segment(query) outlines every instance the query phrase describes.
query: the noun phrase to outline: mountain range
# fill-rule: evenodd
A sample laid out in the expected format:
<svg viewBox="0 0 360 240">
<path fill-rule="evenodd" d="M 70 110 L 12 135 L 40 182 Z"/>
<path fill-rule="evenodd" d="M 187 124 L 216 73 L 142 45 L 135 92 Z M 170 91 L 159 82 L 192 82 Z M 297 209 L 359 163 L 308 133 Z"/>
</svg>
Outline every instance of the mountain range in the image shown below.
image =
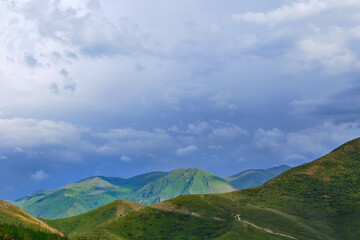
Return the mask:
<svg viewBox="0 0 360 240">
<path fill-rule="evenodd" d="M 52 219 L 69 217 L 84 213 L 104 205 L 118 199 L 129 200 L 143 204 L 149 205 L 173 198 L 180 195 L 195 194 L 222 193 L 250 187 L 259 186 L 284 171 L 291 167 L 283 165 L 278 167 L 267 169 L 248 170 L 226 178 L 222 178 L 200 169 L 179 169 L 169 172 L 153 172 L 136 176 L 128 179 L 113 177 L 95 176 L 80 181 L 57 189 L 44 190 L 33 193 L 26 196 L 13 202 L 8 200 L 8 202 L 26 211 L 35 216 Z"/>
<path fill-rule="evenodd" d="M 149 206 L 134 205 L 130 206 L 128 202 L 114 202 L 87 213 L 69 218 L 53 220 L 44 220 L 49 225 L 69 234 L 71 238 L 79 236 L 104 237 L 111 239 L 236 239 L 250 240 L 271 239 L 293 239 L 297 240 L 322 239 L 332 240 L 339 239 L 360 239 L 360 139 L 356 139 L 339 147 L 330 153 L 312 162 L 291 169 L 283 173 L 261 186 L 227 193 L 217 194 L 184 195 Z M 122 209 L 127 208 L 126 214 Z"/>
<path fill-rule="evenodd" d="M 70 239 L 94 239 L 98 238 L 119 240 L 130 239 L 207 239 L 228 240 L 235 239 L 246 240 L 279 239 L 312 240 L 360 239 L 360 137 L 344 144 L 328 154 L 312 162 L 291 169 L 284 172 L 261 186 L 226 193 L 214 194 L 196 194 L 180 196 L 148 206 L 125 200 L 118 200 L 93 210 L 73 217 L 58 219 L 38 219 L 7 203 L 0 201 L 0 220 L 4 222 L 23 222 L 29 224 L 39 224 L 42 229 L 58 230 L 69 235 Z"/>
</svg>

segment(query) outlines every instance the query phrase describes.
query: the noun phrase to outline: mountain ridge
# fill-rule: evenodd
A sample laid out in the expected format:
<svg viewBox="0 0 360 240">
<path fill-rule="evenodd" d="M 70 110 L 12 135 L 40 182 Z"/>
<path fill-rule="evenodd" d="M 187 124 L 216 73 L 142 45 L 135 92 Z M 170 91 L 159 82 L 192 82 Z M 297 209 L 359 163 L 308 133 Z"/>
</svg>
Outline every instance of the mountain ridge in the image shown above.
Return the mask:
<svg viewBox="0 0 360 240">
<path fill-rule="evenodd" d="M 189 194 L 220 193 L 232 191 L 236 190 L 229 181 L 205 171 L 197 168 L 183 168 L 181 169 L 176 169 L 170 172 L 163 172 L 157 171 L 143 174 L 128 178 L 97 176 L 89 177 L 56 189 L 52 189 L 42 190 L 28 195 L 15 201 L 7 201 L 21 208 L 38 217 L 43 217 L 52 219 L 68 217 L 81 214 L 119 199 L 129 200 L 149 205 L 166 200 L 180 195 Z M 267 179 L 263 179 L 261 183 L 264 183 Z M 254 182 L 249 184 L 254 187 Z"/>
<path fill-rule="evenodd" d="M 144 238 L 165 239 L 232 239 L 249 240 L 272 239 L 296 239 L 300 240 L 319 239 L 335 240 L 340 239 L 360 239 L 360 138 L 347 142 L 328 154 L 309 163 L 288 170 L 261 186 L 227 193 L 215 194 L 184 195 L 130 212 L 110 221 L 97 226 L 87 232 L 83 236 L 106 236 L 112 239 L 140 239 Z M 49 220 L 50 226 L 53 220 Z"/>
</svg>

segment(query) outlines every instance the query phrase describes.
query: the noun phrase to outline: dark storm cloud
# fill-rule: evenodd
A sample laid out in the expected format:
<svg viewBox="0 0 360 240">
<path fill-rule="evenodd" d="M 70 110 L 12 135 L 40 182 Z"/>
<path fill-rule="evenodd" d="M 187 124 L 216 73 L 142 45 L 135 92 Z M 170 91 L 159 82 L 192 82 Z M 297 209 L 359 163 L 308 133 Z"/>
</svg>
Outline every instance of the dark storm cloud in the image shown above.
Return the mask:
<svg viewBox="0 0 360 240">
<path fill-rule="evenodd" d="M 328 95 L 322 98 L 318 98 L 303 100 L 298 100 L 293 102 L 294 108 L 294 113 L 299 116 L 308 117 L 317 117 L 325 119 L 331 118 L 337 121 L 354 121 L 359 119 L 360 115 L 360 106 L 356 103 L 360 103 L 360 86 L 356 81 L 353 86 L 347 87 L 336 92 Z"/>
</svg>

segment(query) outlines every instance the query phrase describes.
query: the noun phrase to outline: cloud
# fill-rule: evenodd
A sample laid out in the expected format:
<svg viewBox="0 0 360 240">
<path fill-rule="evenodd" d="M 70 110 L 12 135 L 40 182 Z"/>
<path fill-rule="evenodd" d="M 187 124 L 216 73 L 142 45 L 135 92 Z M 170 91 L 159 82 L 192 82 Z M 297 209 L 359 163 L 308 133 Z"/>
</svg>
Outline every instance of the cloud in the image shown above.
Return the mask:
<svg viewBox="0 0 360 240">
<path fill-rule="evenodd" d="M 96 1 L 90 1 L 89 4 L 82 6 L 81 11 L 72 6 L 68 6 L 60 1 L 51 1 L 33 0 L 23 4 L 17 4 L 18 9 L 22 10 L 28 21 L 35 21 L 36 32 L 41 36 L 69 46 L 73 45 L 80 49 L 80 53 L 86 56 L 94 57 L 109 56 L 113 56 L 119 54 L 130 54 L 141 48 L 136 38 L 133 33 L 136 29 L 136 25 L 131 23 L 127 20 L 126 24 L 118 25 L 113 24 L 110 20 L 99 11 L 101 7 Z M 70 57 L 77 58 L 72 53 Z"/>
<path fill-rule="evenodd" d="M 291 154 L 287 156 L 284 159 L 285 162 L 306 162 L 307 160 L 307 158 L 305 156 L 297 154 Z"/>
<path fill-rule="evenodd" d="M 360 123 L 356 122 L 349 122 L 336 124 L 332 122 L 326 122 L 321 125 L 311 128 L 306 128 L 298 131 L 290 132 L 281 131 L 280 129 L 276 128 L 265 130 L 261 128 L 255 132 L 254 139 L 256 146 L 261 149 L 269 151 L 286 161 L 297 161 L 312 160 L 313 157 L 319 157 L 334 149 L 336 147 L 354 138 L 360 137 Z"/>
<path fill-rule="evenodd" d="M 222 142 L 234 139 L 240 136 L 247 135 L 247 131 L 232 123 L 216 121 L 191 123 L 181 126 L 173 126 L 168 129 L 156 128 L 152 130 L 143 130 L 131 128 L 118 128 L 99 131 L 81 126 L 77 126 L 67 122 L 60 122 L 45 120 L 13 118 L 14 119 L 0 119 L 0 141 L 3 142 L 0 149 L 13 154 L 22 152 L 33 157 L 36 155 L 56 161 L 66 163 L 76 163 L 86 161 L 86 154 L 91 154 L 107 156 L 118 156 L 124 161 L 129 161 L 129 155 L 135 154 L 142 156 L 156 155 L 160 159 L 175 155 L 179 156 L 194 153 L 200 149 L 199 146 L 219 151 L 223 150 Z M 177 151 L 173 152 L 174 147 Z"/>
<path fill-rule="evenodd" d="M 360 101 L 360 86 L 357 82 L 349 84 L 351 86 L 344 86 L 340 87 L 334 92 L 321 97 L 294 100 L 292 104 L 293 106 L 293 115 L 294 115 L 300 118 L 311 118 L 315 117 L 323 119 L 333 118 L 334 120 L 343 122 L 352 121 L 359 119 L 360 113 L 360 106 L 357 104 L 351 104 L 351 103 Z"/>
<path fill-rule="evenodd" d="M 357 40 L 356 31 L 358 19 L 355 9 L 360 10 L 360 5 L 359 1 L 353 0 L 337 1 L 333 0 L 301 0 L 284 4 L 277 8 L 262 12 L 250 12 L 231 15 L 233 19 L 244 26 L 249 23 L 254 23 L 259 25 L 252 26 L 253 30 L 245 34 L 253 36 L 258 40 L 251 45 L 250 52 L 264 57 L 264 51 L 269 51 L 269 49 L 277 49 L 270 55 L 273 57 L 278 57 L 282 60 L 287 72 L 292 71 L 301 72 L 313 70 L 313 69 L 320 70 L 327 74 L 339 74 L 358 70 L 360 66 L 358 59 L 357 48 L 354 44 Z"/>
<path fill-rule="evenodd" d="M 200 149 L 197 146 L 193 145 L 190 146 L 182 148 L 178 148 L 175 153 L 179 156 L 186 155 L 197 151 Z"/>
<path fill-rule="evenodd" d="M 231 125 L 227 127 L 222 127 L 213 129 L 212 132 L 209 137 L 212 139 L 218 139 L 216 138 L 227 139 L 232 139 L 237 137 L 240 135 L 246 135 L 248 132 L 244 129 L 238 126 L 234 125 Z"/>
<path fill-rule="evenodd" d="M 65 70 L 67 69 L 62 69 L 59 71 L 59 75 L 60 74 L 64 77 L 68 77 L 69 75 L 69 71 Z"/>
<path fill-rule="evenodd" d="M 288 53 L 286 57 L 298 63 L 299 66 L 303 65 L 300 70 L 313 68 L 318 65 L 322 66 L 327 73 L 334 74 L 346 72 L 360 68 L 360 63 L 354 51 L 350 48 L 345 45 L 347 45 L 348 33 L 343 29 L 338 27 L 331 30 L 331 31 L 322 33 L 320 37 L 319 34 L 308 36 L 298 41 L 293 49 Z"/>
<path fill-rule="evenodd" d="M 341 2 L 334 0 L 301 0 L 303 1 L 298 1 L 287 4 L 273 10 L 266 12 L 249 12 L 242 14 L 233 14 L 232 16 L 234 20 L 240 21 L 244 21 L 257 23 L 262 24 L 270 24 L 270 25 L 292 21 L 301 19 L 317 15 L 323 12 L 331 10 L 336 10 L 340 8 L 347 8 L 360 7 L 360 3 L 355 0 L 346 0 Z"/>
<path fill-rule="evenodd" d="M 53 92 L 55 94 L 60 94 L 60 92 L 59 88 L 57 84 L 53 82 L 53 83 L 50 84 L 50 88 L 51 92 Z"/>
<path fill-rule="evenodd" d="M 132 158 L 128 157 L 130 156 L 123 155 L 122 154 L 121 159 L 123 162 L 128 162 L 132 161 Z"/>
<path fill-rule="evenodd" d="M 206 122 L 199 122 L 195 123 L 192 123 L 188 124 L 187 131 L 191 133 L 197 134 L 197 135 L 201 134 L 205 131 L 211 128 L 210 125 Z"/>
<path fill-rule="evenodd" d="M 135 70 L 139 72 L 143 72 L 147 69 L 145 67 L 140 64 L 136 64 L 135 69 Z"/>
<path fill-rule="evenodd" d="M 14 151 L 14 152 L 19 153 L 24 152 L 24 150 L 22 148 L 18 147 L 16 147 Z"/>
<path fill-rule="evenodd" d="M 70 76 L 70 72 L 69 71 L 65 69 L 61 69 L 59 72 L 59 73 L 63 78 L 63 87 L 64 91 L 67 91 L 71 93 L 72 95 L 75 92 L 77 85 Z M 59 89 L 53 88 L 53 93 L 55 89 L 59 91 Z M 57 85 L 56 86 L 57 88 Z M 55 92 L 56 94 L 56 91 Z"/>
<path fill-rule="evenodd" d="M 66 52 L 66 56 L 73 59 L 78 59 L 79 58 L 77 54 L 75 52 L 67 51 Z"/>
<path fill-rule="evenodd" d="M 58 122 L 47 120 L 26 119 L 16 118 L 10 119 L 0 119 L 0 142 L 2 142 L 2 147 L 6 147 L 21 148 L 41 146 L 52 145 L 67 145 L 76 142 L 80 141 L 81 135 L 85 130 L 85 128 L 80 128 L 73 125 L 69 123 L 63 122 Z"/>
<path fill-rule="evenodd" d="M 61 59 L 62 56 L 61 55 L 58 51 L 53 51 L 52 54 L 53 57 L 57 59 Z"/>
<path fill-rule="evenodd" d="M 67 176 L 78 176 L 98 172 L 109 175 L 116 174 L 127 176 L 146 171 L 197 165 L 225 175 L 233 171 L 233 163 L 241 160 L 240 168 L 266 167 L 285 162 L 294 165 L 312 160 L 356 135 L 360 110 L 356 103 L 360 101 L 357 84 L 359 65 L 359 1 L 310 0 L 284 1 L 261 0 L 255 5 L 249 1 L 241 5 L 235 0 L 210 4 L 203 0 L 195 2 L 191 9 L 182 1 L 174 1 L 170 4 L 153 4 L 148 1 L 97 1 L 30 0 L 26 1 L 0 2 L 0 51 L 3 56 L 0 60 L 0 152 L 8 158 L 0 170 L 3 178 L 11 179 L 18 190 L 19 176 L 29 177 L 26 173 L 39 169 L 68 172 Z M 32 188 L 59 186 L 65 182 L 63 175 L 56 180 L 53 174 L 47 186 L 34 182 Z M 122 155 L 132 158 L 132 169 L 120 168 Z M 237 14 L 233 18 L 229 17 L 235 10 Z"/>
<path fill-rule="evenodd" d="M 38 60 L 35 58 L 34 57 L 32 54 L 28 53 L 24 56 L 24 58 L 25 64 L 30 67 L 34 67 L 38 64 Z"/>
<path fill-rule="evenodd" d="M 41 170 L 36 171 L 35 173 L 31 175 L 31 179 L 37 181 L 41 181 L 45 179 L 49 178 L 49 176 L 45 171 L 41 169 Z"/>
<path fill-rule="evenodd" d="M 94 132 L 93 136 L 99 137 L 102 139 L 106 140 L 106 146 L 110 149 L 116 152 L 127 153 L 147 153 L 150 151 L 157 151 L 168 148 L 174 144 L 174 140 L 166 131 L 159 129 L 152 131 L 137 130 L 132 128 L 121 128 L 117 129 L 112 129 L 108 131 L 102 132 Z"/>
<path fill-rule="evenodd" d="M 92 148 L 90 144 L 88 145 L 89 149 L 71 149 L 71 147 L 70 147 L 63 149 L 54 149 L 56 148 L 50 149 L 49 156 L 45 156 L 48 157 L 54 161 L 64 163 L 78 163 L 83 162 L 83 159 L 82 154 L 85 153 L 92 152 Z"/>
<path fill-rule="evenodd" d="M 221 145 L 210 145 L 208 148 L 212 150 L 222 150 L 225 148 Z"/>
</svg>

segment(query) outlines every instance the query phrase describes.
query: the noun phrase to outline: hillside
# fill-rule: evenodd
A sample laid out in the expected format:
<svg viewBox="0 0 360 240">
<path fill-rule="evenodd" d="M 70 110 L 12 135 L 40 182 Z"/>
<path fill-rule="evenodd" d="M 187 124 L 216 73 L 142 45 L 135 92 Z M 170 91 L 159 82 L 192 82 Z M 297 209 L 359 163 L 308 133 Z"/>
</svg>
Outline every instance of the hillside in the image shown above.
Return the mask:
<svg viewBox="0 0 360 240">
<path fill-rule="evenodd" d="M 256 187 L 261 185 L 282 173 L 283 172 L 291 168 L 292 167 L 290 167 L 286 165 L 282 165 L 280 166 L 267 169 L 255 169 L 247 170 L 231 176 L 225 178 L 230 184 L 233 187 L 238 190 L 243 189 L 249 188 Z"/>
<path fill-rule="evenodd" d="M 270 177 L 275 175 L 286 168 L 285 166 L 266 170 L 249 170 L 225 179 L 219 177 L 200 169 L 177 169 L 169 173 L 165 172 L 155 172 L 139 175 L 128 179 L 113 177 L 98 176 L 85 179 L 76 183 L 70 184 L 60 188 L 40 191 L 30 194 L 14 202 L 8 201 L 21 208 L 35 216 L 52 219 L 69 217 L 84 213 L 111 202 L 120 199 L 129 200 L 143 204 L 149 205 L 173 198 L 181 195 L 194 194 L 219 193 L 233 191 L 237 188 L 248 186 L 260 185 L 268 181 Z"/>
<path fill-rule="evenodd" d="M 130 200 L 137 201 L 141 198 L 140 203 L 148 205 L 170 199 L 177 196 L 191 194 L 218 193 L 233 191 L 236 190 L 231 187 L 227 181 L 223 179 L 205 171 L 200 169 L 177 169 L 138 190 L 138 191 L 129 198 Z"/>
<path fill-rule="evenodd" d="M 42 220 L 50 224 L 54 227 L 58 229 L 62 229 L 63 232 L 69 234 L 69 236 L 74 238 L 78 236 L 81 236 L 85 233 L 90 231 L 97 226 L 120 217 L 127 213 L 133 211 L 138 210 L 144 207 L 143 205 L 134 202 L 123 200 L 117 200 L 106 205 L 91 211 L 75 216 L 67 218 L 53 220 L 45 219 Z"/>
<path fill-rule="evenodd" d="M 297 239 L 301 240 L 316 239 L 360 239 L 360 139 L 356 139 L 341 146 L 330 153 L 310 163 L 289 170 L 268 182 L 262 186 L 228 193 L 203 195 L 190 195 L 182 196 L 134 211 L 128 213 L 118 218 L 96 226 L 84 234 L 88 236 L 106 236 L 112 239 L 244 239 Z"/>
<path fill-rule="evenodd" d="M 39 230 L 39 229 L 53 233 L 59 233 L 57 230 L 51 227 L 39 219 L 31 215 L 15 206 L 0 200 L 0 221 L 1 223 L 12 224 L 16 224 L 16 225 L 20 224 L 28 228 L 33 229 Z"/>
<path fill-rule="evenodd" d="M 25 197 L 14 202 L 8 201 L 11 203 L 38 217 L 51 218 L 49 219 L 68 217 L 84 213 L 111 202 L 120 199 L 126 199 L 131 194 L 135 192 L 146 184 L 166 175 L 168 173 L 162 172 L 153 172 L 151 173 L 145 174 L 126 179 L 111 177 L 106 177 L 100 176 L 88 178 L 80 181 L 57 189 L 40 191 L 30 194 Z"/>
<path fill-rule="evenodd" d="M 63 236 L 58 234 L 49 232 L 39 229 L 30 228 L 25 226 L 16 224 L 12 224 L 0 223 L 0 239 L 3 240 L 57 240 L 69 240 L 68 236 Z"/>
</svg>

